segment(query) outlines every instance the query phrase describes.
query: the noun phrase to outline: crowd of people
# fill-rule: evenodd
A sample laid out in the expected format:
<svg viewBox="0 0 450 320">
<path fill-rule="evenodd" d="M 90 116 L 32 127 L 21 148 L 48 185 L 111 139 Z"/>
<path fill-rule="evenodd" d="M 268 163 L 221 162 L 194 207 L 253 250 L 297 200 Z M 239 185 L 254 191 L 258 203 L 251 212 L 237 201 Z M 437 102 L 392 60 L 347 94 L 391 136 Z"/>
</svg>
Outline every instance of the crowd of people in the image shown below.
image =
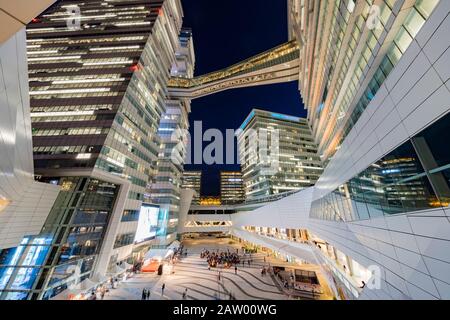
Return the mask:
<svg viewBox="0 0 450 320">
<path fill-rule="evenodd" d="M 221 266 L 225 268 L 229 268 L 240 263 L 240 258 L 238 253 L 230 252 L 229 250 L 225 251 L 214 251 L 210 252 L 209 250 L 203 249 L 200 255 L 200 259 L 206 259 L 209 267 L 210 268 Z"/>
</svg>

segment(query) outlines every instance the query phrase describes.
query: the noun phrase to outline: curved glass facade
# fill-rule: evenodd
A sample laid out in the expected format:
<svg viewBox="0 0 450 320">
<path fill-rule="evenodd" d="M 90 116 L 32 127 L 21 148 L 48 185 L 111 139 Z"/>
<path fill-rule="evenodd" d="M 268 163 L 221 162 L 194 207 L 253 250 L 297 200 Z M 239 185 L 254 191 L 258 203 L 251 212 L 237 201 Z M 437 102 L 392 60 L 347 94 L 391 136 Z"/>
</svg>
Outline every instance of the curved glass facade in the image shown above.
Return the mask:
<svg viewBox="0 0 450 320">
<path fill-rule="evenodd" d="M 370 219 L 382 216 L 442 207 L 448 207 L 450 202 L 450 151 L 442 142 L 442 138 L 447 135 L 450 124 L 450 113 L 406 142 L 379 160 L 326 196 L 312 203 L 311 217 L 325 220 L 344 221 L 353 221 Z"/>
</svg>

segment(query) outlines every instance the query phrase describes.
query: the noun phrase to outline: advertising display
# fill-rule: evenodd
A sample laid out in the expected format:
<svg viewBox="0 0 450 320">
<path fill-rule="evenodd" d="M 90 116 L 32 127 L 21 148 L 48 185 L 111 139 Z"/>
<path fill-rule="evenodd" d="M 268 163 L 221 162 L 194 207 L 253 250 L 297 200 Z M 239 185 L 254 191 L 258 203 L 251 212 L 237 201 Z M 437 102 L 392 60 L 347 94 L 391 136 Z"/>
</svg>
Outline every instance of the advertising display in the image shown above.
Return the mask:
<svg viewBox="0 0 450 320">
<path fill-rule="evenodd" d="M 158 223 L 159 207 L 143 204 L 140 211 L 138 223 L 138 226 L 135 237 L 134 242 L 137 243 L 143 242 L 151 239 L 156 236 Z"/>
</svg>

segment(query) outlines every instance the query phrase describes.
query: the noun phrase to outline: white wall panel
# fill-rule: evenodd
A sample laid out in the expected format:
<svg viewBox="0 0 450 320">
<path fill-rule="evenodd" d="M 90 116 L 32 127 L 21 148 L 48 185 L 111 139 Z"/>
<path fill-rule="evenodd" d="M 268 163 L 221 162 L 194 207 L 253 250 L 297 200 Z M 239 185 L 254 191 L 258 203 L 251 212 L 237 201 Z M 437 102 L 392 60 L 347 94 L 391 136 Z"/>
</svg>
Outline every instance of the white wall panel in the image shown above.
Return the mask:
<svg viewBox="0 0 450 320">
<path fill-rule="evenodd" d="M 1 114 L 0 121 L 0 199 L 6 200 L 10 203 L 6 207 L 0 208 L 0 249 L 17 246 L 25 235 L 34 235 L 39 233 L 56 198 L 60 188 L 53 185 L 35 182 L 33 177 L 34 171 L 33 165 L 31 127 L 28 87 L 28 70 L 26 60 L 26 42 L 25 31 L 22 30 L 0 45 L 0 110 Z"/>
</svg>

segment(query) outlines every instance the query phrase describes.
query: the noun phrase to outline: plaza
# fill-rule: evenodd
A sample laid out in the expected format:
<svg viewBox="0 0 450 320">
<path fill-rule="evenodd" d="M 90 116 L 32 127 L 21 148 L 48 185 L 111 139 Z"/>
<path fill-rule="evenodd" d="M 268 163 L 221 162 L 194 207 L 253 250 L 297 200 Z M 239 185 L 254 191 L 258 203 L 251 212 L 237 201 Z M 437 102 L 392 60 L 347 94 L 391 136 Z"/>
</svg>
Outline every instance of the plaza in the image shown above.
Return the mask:
<svg viewBox="0 0 450 320">
<path fill-rule="evenodd" d="M 229 300 L 230 292 L 236 300 L 282 300 L 293 299 L 288 293 L 283 291 L 279 283 L 268 274 L 262 277 L 261 270 L 270 264 L 285 265 L 291 265 L 262 253 L 251 254 L 252 263 L 250 267 L 245 259 L 250 258 L 250 254 L 242 254 L 242 248 L 234 241 L 227 238 L 206 238 L 185 241 L 184 245 L 188 252 L 187 257 L 182 257 L 180 262 L 176 263 L 172 270 L 172 274 L 163 275 L 139 273 L 120 283 L 117 289 L 112 289 L 105 296 L 104 300 L 142 300 L 142 289 L 147 289 L 151 291 L 150 300 L 181 300 L 184 290 L 188 289 L 187 300 Z M 239 265 L 236 275 L 233 267 L 228 269 L 220 268 L 212 268 L 208 271 L 208 265 L 205 260 L 200 258 L 200 252 L 205 249 L 211 251 L 227 251 L 234 252 L 238 249 L 245 263 Z M 325 286 L 326 294 L 317 295 L 316 299 L 329 299 L 329 288 Z M 161 284 L 165 284 L 164 296 L 161 295 Z M 311 270 L 311 266 L 302 266 L 302 268 Z"/>
</svg>

